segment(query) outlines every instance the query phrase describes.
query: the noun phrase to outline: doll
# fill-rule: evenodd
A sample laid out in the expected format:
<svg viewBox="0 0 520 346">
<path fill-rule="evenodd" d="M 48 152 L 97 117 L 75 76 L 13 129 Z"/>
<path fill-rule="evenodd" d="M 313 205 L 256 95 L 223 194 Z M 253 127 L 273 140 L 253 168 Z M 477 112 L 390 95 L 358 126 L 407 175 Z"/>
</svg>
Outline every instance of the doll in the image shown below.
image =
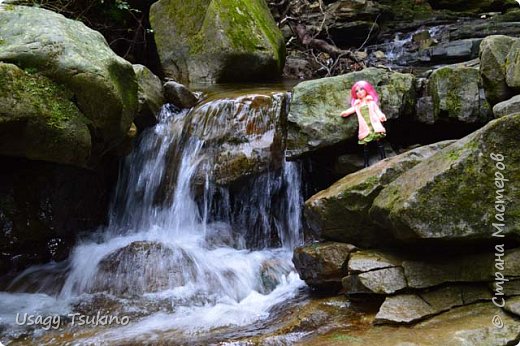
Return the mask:
<svg viewBox="0 0 520 346">
<path fill-rule="evenodd" d="M 351 107 L 339 114 L 345 118 L 356 112 L 359 126 L 358 135 L 358 144 L 363 145 L 364 161 L 364 167 L 369 167 L 369 156 L 368 143 L 376 141 L 381 160 L 386 158 L 382 140 L 386 135 L 386 131 L 381 122 L 386 122 L 386 117 L 380 109 L 377 103 L 379 98 L 377 93 L 372 85 L 365 81 L 358 81 L 353 86 L 351 90 Z"/>
</svg>

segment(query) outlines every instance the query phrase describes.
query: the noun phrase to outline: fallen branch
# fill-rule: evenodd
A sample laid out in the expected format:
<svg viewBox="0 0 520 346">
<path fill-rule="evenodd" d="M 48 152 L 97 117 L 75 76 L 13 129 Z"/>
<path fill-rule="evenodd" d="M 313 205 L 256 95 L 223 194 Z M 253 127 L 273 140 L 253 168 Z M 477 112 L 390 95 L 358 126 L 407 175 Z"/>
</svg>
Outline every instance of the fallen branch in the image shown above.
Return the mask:
<svg viewBox="0 0 520 346">
<path fill-rule="evenodd" d="M 339 57 L 347 57 L 353 61 L 359 64 L 364 64 L 350 51 L 341 49 L 336 46 L 329 43 L 324 40 L 320 39 L 314 38 L 310 35 L 303 24 L 297 24 L 295 29 L 293 31 L 296 35 L 299 41 L 304 45 L 308 47 L 316 49 L 320 51 L 328 54 L 332 57 L 338 58 Z"/>
</svg>

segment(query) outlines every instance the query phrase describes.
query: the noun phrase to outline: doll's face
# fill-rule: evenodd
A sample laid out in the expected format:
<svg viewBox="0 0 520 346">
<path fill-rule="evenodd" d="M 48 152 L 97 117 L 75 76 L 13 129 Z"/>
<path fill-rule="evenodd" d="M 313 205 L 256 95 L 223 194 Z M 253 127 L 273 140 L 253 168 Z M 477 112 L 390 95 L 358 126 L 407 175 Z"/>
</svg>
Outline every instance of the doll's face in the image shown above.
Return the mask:
<svg viewBox="0 0 520 346">
<path fill-rule="evenodd" d="M 362 87 L 358 87 L 356 90 L 356 95 L 358 99 L 362 99 L 362 98 L 366 97 L 367 93 L 365 89 Z"/>
</svg>

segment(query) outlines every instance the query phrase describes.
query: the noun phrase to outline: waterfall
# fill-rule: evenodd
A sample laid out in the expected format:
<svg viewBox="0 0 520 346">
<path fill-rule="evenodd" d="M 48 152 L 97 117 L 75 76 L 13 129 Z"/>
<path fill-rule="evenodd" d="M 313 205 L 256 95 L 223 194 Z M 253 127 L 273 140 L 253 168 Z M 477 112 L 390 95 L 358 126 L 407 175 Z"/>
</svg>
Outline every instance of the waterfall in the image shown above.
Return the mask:
<svg viewBox="0 0 520 346">
<path fill-rule="evenodd" d="M 167 104 L 162 108 L 158 125 L 143 132 L 135 149 L 123 162 L 111 209 L 109 224 L 94 237 L 84 240 L 76 246 L 67 262 L 30 268 L 13 281 L 9 289 L 19 292 L 31 290 L 37 294 L 56 295 L 49 304 L 68 302 L 69 310 L 94 314 L 97 306 L 93 301 L 111 302 L 119 314 L 131 316 L 133 321 L 127 326 L 105 330 L 91 340 L 116 340 L 172 331 L 187 333 L 198 333 L 216 328 L 243 326 L 268 317 L 273 307 L 294 297 L 304 285 L 294 270 L 291 258 L 294 247 L 302 244 L 300 174 L 300 164 L 281 161 L 279 168 L 268 154 L 265 171 L 233 185 L 222 185 L 215 182 L 215 168 L 223 143 L 207 139 L 216 137 L 207 127 L 195 129 L 202 112 L 215 106 L 229 118 L 230 104 L 241 102 L 235 109 L 235 117 L 271 117 L 264 129 L 251 132 L 248 142 L 237 148 L 247 147 L 246 156 L 256 155 L 261 158 L 274 147 L 278 121 L 284 106 L 281 98 L 275 95 L 267 108 L 257 108 L 258 114 L 252 114 L 254 102 L 223 100 L 191 110 L 179 110 Z M 55 279 L 55 285 L 37 285 L 42 277 Z M 211 111 L 211 121 L 218 121 L 220 112 Z M 0 309 L 0 318 L 7 313 Z M 278 112 L 275 117 L 267 112 Z"/>
</svg>

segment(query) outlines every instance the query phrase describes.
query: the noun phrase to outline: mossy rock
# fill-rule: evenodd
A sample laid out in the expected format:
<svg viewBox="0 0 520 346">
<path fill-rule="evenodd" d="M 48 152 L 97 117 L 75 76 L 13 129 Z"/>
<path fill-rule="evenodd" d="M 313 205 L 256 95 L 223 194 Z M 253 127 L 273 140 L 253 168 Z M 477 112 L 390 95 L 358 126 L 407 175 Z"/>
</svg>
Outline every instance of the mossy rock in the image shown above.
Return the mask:
<svg viewBox="0 0 520 346">
<path fill-rule="evenodd" d="M 433 120 L 456 121 L 466 123 L 486 123 L 491 117 L 491 111 L 488 103 L 483 96 L 483 92 L 478 69 L 468 67 L 456 66 L 450 66 L 435 70 L 431 75 L 428 81 L 428 89 L 433 102 Z"/>
<path fill-rule="evenodd" d="M 393 232 L 396 238 L 406 241 L 421 239 L 425 242 L 439 241 L 474 240 L 481 241 L 493 239 L 493 233 L 497 232 L 506 237 L 520 239 L 520 168 L 518 164 L 520 156 L 517 145 L 520 134 L 520 114 L 515 114 L 492 121 L 482 128 L 458 141 L 406 172 L 382 190 L 374 202 L 369 214 L 378 225 Z M 492 154 L 500 154 L 504 156 L 503 161 L 493 160 L 501 158 Z M 501 175 L 509 181 L 497 180 Z M 505 170 L 499 170 L 503 163 Z M 501 202 L 505 207 L 505 212 L 501 206 Z"/>
<path fill-rule="evenodd" d="M 480 48 L 480 73 L 487 100 L 492 106 L 499 102 L 506 100 L 514 95 L 513 90 L 507 85 L 506 78 L 506 60 L 513 44 L 519 39 L 502 35 L 494 35 L 486 37 L 481 43 Z"/>
<path fill-rule="evenodd" d="M 137 85 L 132 65 L 114 53 L 100 33 L 92 30 L 79 21 L 70 20 L 59 14 L 38 7 L 11 6 L 8 10 L 0 10 L 0 35 L 1 39 L 0 61 L 12 63 L 22 68 L 41 73 L 54 81 L 62 84 L 74 93 L 74 99 L 80 111 L 91 121 L 90 125 L 95 136 L 93 143 L 96 153 L 103 153 L 116 146 L 125 138 L 137 109 Z"/>
<path fill-rule="evenodd" d="M 0 155 L 23 157 L 35 160 L 39 160 L 85 167 L 89 161 L 91 152 L 91 136 L 89 130 L 90 121 L 80 112 L 72 100 L 74 94 L 64 86 L 55 83 L 46 77 L 39 74 L 30 74 L 11 64 L 0 63 Z"/>
<path fill-rule="evenodd" d="M 451 141 L 446 141 L 415 149 L 397 156 L 387 159 L 367 168 L 344 177 L 325 190 L 319 192 L 306 201 L 304 211 L 307 222 L 315 233 L 326 239 L 350 243 L 360 246 L 367 246 L 372 247 L 393 242 L 391 234 L 372 222 L 368 212 L 374 200 L 383 188 L 395 180 L 398 176 L 451 143 Z"/>
<path fill-rule="evenodd" d="M 134 64 L 133 68 L 136 75 L 138 86 L 138 112 L 135 119 L 136 126 L 140 129 L 153 125 L 157 123 L 157 115 L 165 101 L 163 88 L 161 80 L 155 75 L 145 66 L 138 64 Z"/>
<path fill-rule="evenodd" d="M 183 83 L 194 82 L 224 82 L 262 80 L 279 78 L 284 65 L 285 55 L 285 46 L 283 38 L 265 2 L 261 0 L 228 0 L 222 1 L 208 0 L 183 1 L 179 0 L 160 0 L 152 5 L 150 12 L 150 21 L 153 29 L 161 63 L 165 75 Z"/>
<path fill-rule="evenodd" d="M 493 113 L 496 119 L 497 118 L 505 116 L 512 114 L 520 113 L 520 95 L 516 95 L 510 99 L 496 104 L 493 108 Z"/>
<path fill-rule="evenodd" d="M 381 109 L 389 119 L 396 119 L 402 116 L 411 115 L 415 108 L 415 77 L 410 74 L 393 73 L 382 69 L 368 68 L 361 71 L 338 76 L 302 82 L 294 87 L 288 119 L 288 132 L 287 155 L 292 158 L 357 137 L 358 122 L 355 113 L 346 119 L 340 117 L 341 112 L 350 107 L 350 91 L 353 84 L 359 80 L 367 80 L 375 87 L 380 96 Z"/>
<path fill-rule="evenodd" d="M 513 44 L 506 58 L 505 66 L 506 78 L 506 83 L 509 87 L 514 89 L 520 92 L 520 40 L 516 40 Z"/>
</svg>

